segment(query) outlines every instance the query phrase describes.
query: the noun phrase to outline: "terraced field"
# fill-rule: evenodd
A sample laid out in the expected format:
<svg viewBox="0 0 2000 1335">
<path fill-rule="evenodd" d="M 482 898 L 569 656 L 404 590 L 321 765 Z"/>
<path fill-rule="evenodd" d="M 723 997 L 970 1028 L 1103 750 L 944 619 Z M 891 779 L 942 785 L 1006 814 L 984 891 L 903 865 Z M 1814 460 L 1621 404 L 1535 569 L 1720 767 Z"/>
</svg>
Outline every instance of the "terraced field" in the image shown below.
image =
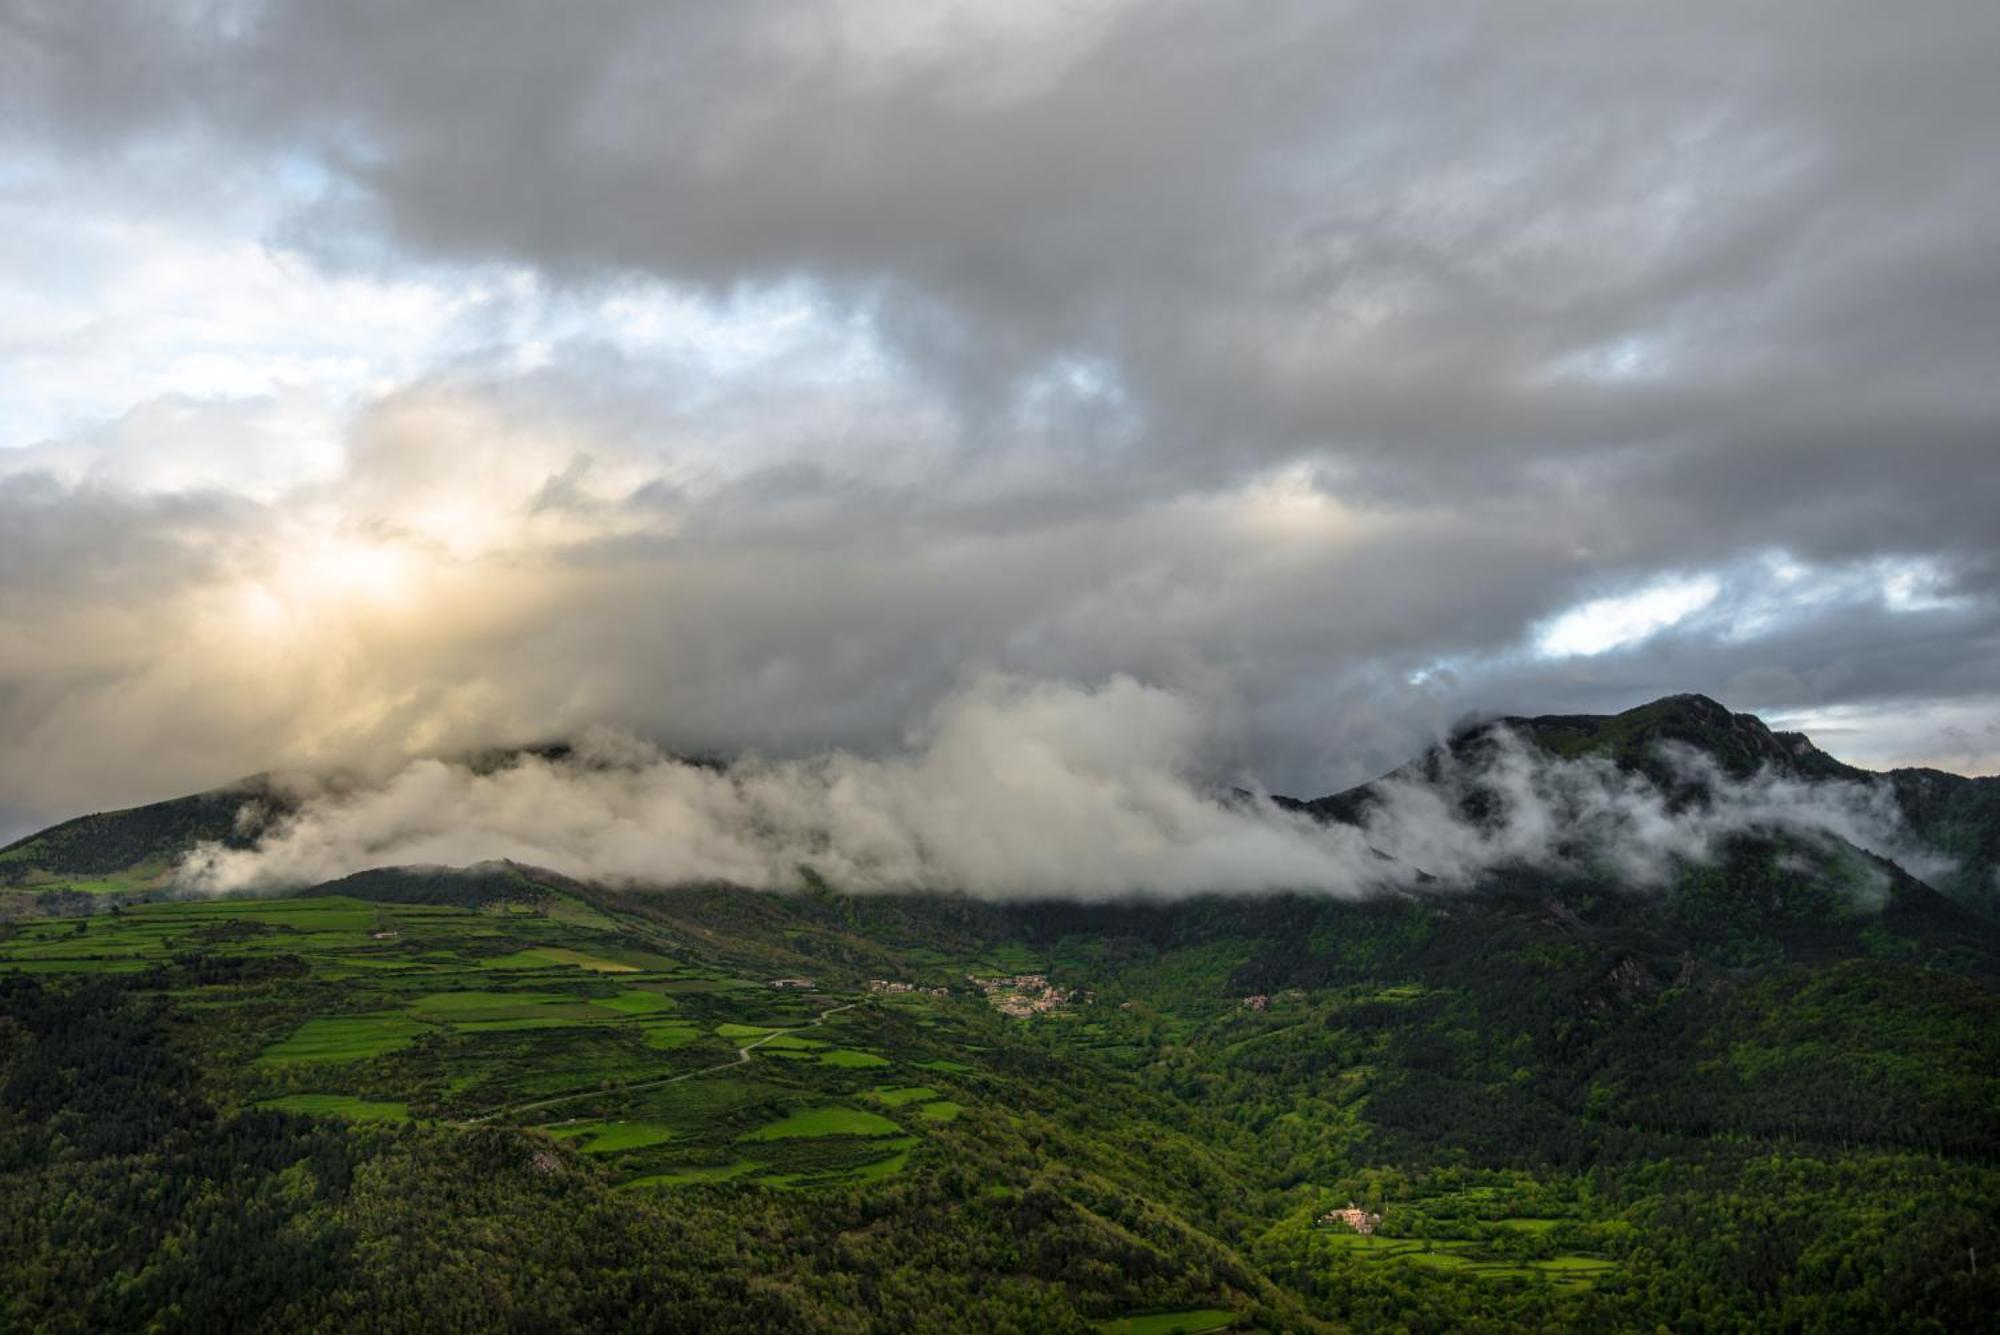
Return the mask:
<svg viewBox="0 0 2000 1335">
<path fill-rule="evenodd" d="M 830 1106 L 795 1112 L 780 1120 L 740 1136 L 738 1140 L 759 1141 L 834 1136 L 865 1136 L 894 1135 L 899 1128 L 896 1123 L 877 1114 L 839 1106 Z"/>
<path fill-rule="evenodd" d="M 336 1116 L 361 1121 L 407 1121 L 409 1116 L 408 1107 L 402 1103 L 369 1101 L 346 1095 L 300 1094 L 286 1096 L 264 1101 L 260 1106 L 294 1112 L 325 1116 Z"/>
<path fill-rule="evenodd" d="M 616 1179 L 635 1189 L 663 1189 L 742 1179 L 783 1187 L 878 1178 L 898 1172 L 972 1095 L 904 1082 L 918 1097 L 877 1099 L 870 1095 L 898 1066 L 934 1062 L 960 1079 L 974 1074 L 951 1035 L 911 1041 L 939 1027 L 940 1001 L 877 1008 L 856 993 L 785 990 L 580 901 L 546 894 L 535 904 L 401 903 L 324 895 L 303 898 L 134 904 L 86 919 L 15 923 L 0 936 L 0 967 L 45 973 L 142 975 L 188 1019 L 180 1028 L 229 1077 L 243 1103 L 359 1121 L 479 1122 L 537 1127 L 609 1167 Z"/>
<path fill-rule="evenodd" d="M 1335 1233 L 1329 1237 L 1334 1246 L 1372 1261 L 1422 1266 L 1487 1279 L 1544 1277 L 1563 1285 L 1586 1286 L 1596 1277 L 1617 1268 L 1615 1262 L 1605 1258 L 1579 1254 L 1561 1254 L 1545 1258 L 1515 1259 L 1496 1253 L 1488 1242 L 1469 1240 L 1402 1238 Z"/>
</svg>

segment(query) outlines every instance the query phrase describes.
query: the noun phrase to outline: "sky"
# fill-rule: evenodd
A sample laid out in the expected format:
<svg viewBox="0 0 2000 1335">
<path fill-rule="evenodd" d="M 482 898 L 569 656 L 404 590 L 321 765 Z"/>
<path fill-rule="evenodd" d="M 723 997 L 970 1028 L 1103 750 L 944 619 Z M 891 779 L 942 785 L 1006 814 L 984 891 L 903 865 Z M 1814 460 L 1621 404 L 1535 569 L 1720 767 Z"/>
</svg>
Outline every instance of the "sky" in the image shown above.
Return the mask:
<svg viewBox="0 0 2000 1335">
<path fill-rule="evenodd" d="M 485 0 L 0 0 L 0 834 L 278 769 L 379 765 L 611 730 L 677 753 L 898 764 L 933 754 L 980 701 L 1170 699 L 1171 763 L 1205 778 L 1317 795 L 1388 770 L 1468 713 L 1603 712 L 1700 690 L 1864 765 L 2000 770 L 2000 48 L 2000 6 L 1970 3 L 1396 4 L 838 0 L 815 4 Z"/>
</svg>

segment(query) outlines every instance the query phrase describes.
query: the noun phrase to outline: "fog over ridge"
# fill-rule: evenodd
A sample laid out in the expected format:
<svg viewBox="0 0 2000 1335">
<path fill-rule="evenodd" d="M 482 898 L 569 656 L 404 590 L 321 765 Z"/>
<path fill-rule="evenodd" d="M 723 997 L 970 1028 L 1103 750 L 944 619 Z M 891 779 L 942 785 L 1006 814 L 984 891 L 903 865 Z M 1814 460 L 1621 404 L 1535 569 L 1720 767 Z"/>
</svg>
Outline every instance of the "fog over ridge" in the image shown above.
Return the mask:
<svg viewBox="0 0 2000 1335">
<path fill-rule="evenodd" d="M 1499 726 L 1470 759 L 1445 753 L 1436 783 L 1403 772 L 1381 780 L 1359 825 L 1323 824 L 1260 793 L 1220 788 L 1217 733 L 1203 702 L 1121 676 L 1094 687 L 989 675 L 953 693 L 901 752 L 879 757 L 836 751 L 805 759 L 689 764 L 623 734 L 595 733 L 562 755 L 521 754 L 496 768 L 433 759 L 414 762 L 376 781 L 302 793 L 297 811 L 272 821 L 248 850 L 209 844 L 193 850 L 176 872 L 182 887 L 199 892 L 255 891 L 314 884 L 373 867 L 515 860 L 586 880 L 645 885 L 716 881 L 763 889 L 797 888 L 808 874 L 849 892 L 948 891 L 986 898 L 1112 898 L 1299 891 L 1353 898 L 1430 883 L 1464 884 L 1497 867 L 1598 868 L 1624 887 L 1658 886 L 1682 862 L 1708 860 L 1726 836 L 1758 830 L 1841 840 L 1902 861 L 1920 875 L 1949 869 L 1912 839 L 1884 785 L 1848 781 L 1808 784 L 1766 772 L 1737 780 L 1685 746 L 1663 753 L 1680 777 L 1705 783 L 1713 800 L 1677 809 L 1652 781 L 1601 758 L 1551 758 Z M 1459 801 L 1472 792 L 1484 797 L 1493 819 L 1468 819 Z"/>
</svg>

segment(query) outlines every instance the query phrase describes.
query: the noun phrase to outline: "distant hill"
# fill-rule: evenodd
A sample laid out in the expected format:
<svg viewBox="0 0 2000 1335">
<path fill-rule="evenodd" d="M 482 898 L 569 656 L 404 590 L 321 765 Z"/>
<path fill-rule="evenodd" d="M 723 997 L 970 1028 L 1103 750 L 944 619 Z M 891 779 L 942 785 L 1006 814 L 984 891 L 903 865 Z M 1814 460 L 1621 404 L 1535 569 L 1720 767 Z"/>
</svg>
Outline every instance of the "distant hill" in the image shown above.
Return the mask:
<svg viewBox="0 0 2000 1335">
<path fill-rule="evenodd" d="M 293 804 L 262 774 L 210 791 L 116 811 L 89 814 L 59 823 L 0 848 L 0 890 L 108 892 L 144 891 L 164 886 L 175 862 L 199 842 L 219 842 L 232 847 L 248 847 L 266 818 L 282 816 Z"/>
</svg>

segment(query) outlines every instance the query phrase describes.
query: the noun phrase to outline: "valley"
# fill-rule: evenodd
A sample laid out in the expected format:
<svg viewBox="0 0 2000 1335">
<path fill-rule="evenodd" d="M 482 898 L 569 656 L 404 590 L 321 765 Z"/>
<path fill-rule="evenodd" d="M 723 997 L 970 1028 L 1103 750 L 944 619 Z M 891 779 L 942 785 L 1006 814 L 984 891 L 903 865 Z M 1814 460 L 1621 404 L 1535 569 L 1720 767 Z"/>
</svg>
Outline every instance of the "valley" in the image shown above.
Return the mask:
<svg viewBox="0 0 2000 1335">
<path fill-rule="evenodd" d="M 1997 1293 L 1975 1257 L 1993 1246 L 2000 1187 L 2000 952 L 1986 922 L 1890 867 L 1880 899 L 1850 896 L 1851 851 L 1750 831 L 1658 892 L 1625 890 L 1587 869 L 1496 872 L 1479 884 L 1346 900 L 1287 894 L 1152 902 L 975 901 L 959 896 L 592 885 L 519 864 L 376 870 L 280 896 L 188 899 L 150 888 L 0 923 L 0 1163 L 5 1323 L 85 1331 L 162 1310 L 205 1329 L 281 1312 L 289 1328 L 427 1329 L 454 1311 L 506 1328 L 633 1323 L 727 1329 L 1151 1330 L 1520 1329 L 1960 1328 Z"/>
</svg>

